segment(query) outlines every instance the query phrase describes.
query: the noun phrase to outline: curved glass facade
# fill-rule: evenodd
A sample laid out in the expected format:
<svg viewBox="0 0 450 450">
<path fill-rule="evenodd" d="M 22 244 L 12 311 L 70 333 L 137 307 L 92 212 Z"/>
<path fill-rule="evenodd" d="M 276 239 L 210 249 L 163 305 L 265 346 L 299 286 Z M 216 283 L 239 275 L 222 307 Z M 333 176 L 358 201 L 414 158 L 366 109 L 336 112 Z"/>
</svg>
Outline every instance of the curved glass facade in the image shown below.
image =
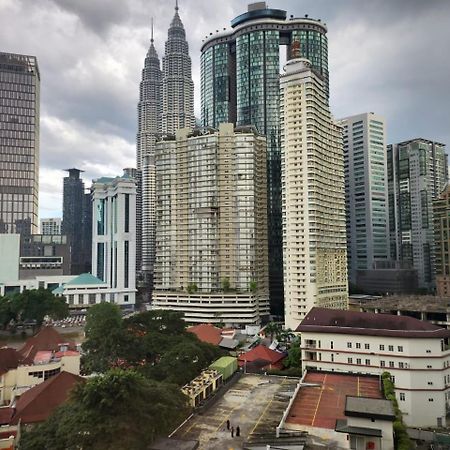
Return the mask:
<svg viewBox="0 0 450 450">
<path fill-rule="evenodd" d="M 201 59 L 201 109 L 203 126 L 218 128 L 220 123 L 229 122 L 239 125 L 254 125 L 260 133 L 266 134 L 267 140 L 268 220 L 270 287 L 271 313 L 278 315 L 283 315 L 283 283 L 281 197 L 281 165 L 279 101 L 280 52 L 285 48 L 290 59 L 292 43 L 297 40 L 300 44 L 300 54 L 311 61 L 313 70 L 325 80 L 325 90 L 328 94 L 328 56 L 326 27 L 318 21 L 310 19 L 266 20 L 249 20 L 238 26 L 229 34 L 210 38 L 203 45 Z"/>
</svg>

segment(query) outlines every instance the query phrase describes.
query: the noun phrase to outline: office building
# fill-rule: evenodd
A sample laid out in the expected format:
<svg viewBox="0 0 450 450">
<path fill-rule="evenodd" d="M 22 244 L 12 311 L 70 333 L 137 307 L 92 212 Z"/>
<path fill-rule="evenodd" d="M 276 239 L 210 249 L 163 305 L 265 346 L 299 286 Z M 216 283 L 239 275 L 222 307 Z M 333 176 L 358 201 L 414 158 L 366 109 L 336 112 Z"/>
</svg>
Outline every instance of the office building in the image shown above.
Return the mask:
<svg viewBox="0 0 450 450">
<path fill-rule="evenodd" d="M 314 308 L 308 314 L 296 330 L 302 334 L 302 367 L 307 370 L 328 371 L 379 376 L 384 372 L 389 372 L 395 387 L 395 395 L 405 423 L 408 427 L 444 427 L 446 422 L 446 412 L 450 405 L 450 383 L 449 346 L 450 330 L 411 317 L 383 314 Z"/>
<path fill-rule="evenodd" d="M 450 296 L 450 207 L 450 187 L 448 184 L 444 190 L 433 202 L 434 237 L 435 266 L 436 288 L 436 292 L 438 296 Z"/>
<path fill-rule="evenodd" d="M 446 184 L 448 176 L 447 157 L 444 144 L 420 138 L 387 146 L 389 205 L 390 242 L 391 258 L 400 260 L 411 264 L 418 273 L 418 287 L 422 289 L 434 290 L 434 249 L 433 210 L 432 201 L 439 196 Z"/>
<path fill-rule="evenodd" d="M 19 277 L 20 280 L 33 279 L 38 276 L 67 275 L 71 275 L 71 246 L 70 241 L 66 235 L 50 235 L 38 234 L 29 236 L 21 236 L 20 248 Z"/>
<path fill-rule="evenodd" d="M 181 128 L 195 126 L 194 105 L 194 87 L 192 79 L 192 70 L 188 44 L 183 24 L 180 18 L 178 4 L 176 4 L 175 13 L 168 30 L 168 38 L 165 44 L 165 51 L 162 61 L 162 68 L 154 45 L 152 24 L 151 44 L 145 60 L 140 91 L 140 100 L 138 106 L 138 117 L 139 123 L 137 141 L 138 194 L 137 203 L 137 240 L 138 244 L 137 259 L 137 266 L 140 270 L 140 279 L 143 285 L 152 290 L 153 286 L 153 274 L 155 259 L 155 173 L 154 148 L 155 142 L 161 133 L 170 134 Z"/>
<path fill-rule="evenodd" d="M 71 246 L 71 274 L 75 275 L 91 271 L 91 215 L 91 199 L 90 194 L 85 192 L 85 186 L 83 181 L 80 177 L 81 170 L 74 168 L 68 170 L 69 176 L 64 178 L 63 191 L 63 207 L 62 234 L 69 238 Z"/>
<path fill-rule="evenodd" d="M 121 177 L 110 178 L 103 177 L 93 181 L 92 186 L 93 229 L 92 242 L 92 274 L 109 291 L 109 301 L 122 305 L 133 305 L 135 301 L 136 272 L 135 268 L 136 258 L 136 180 L 125 175 Z"/>
<path fill-rule="evenodd" d="M 268 192 L 268 219 L 270 292 L 271 312 L 279 316 L 283 315 L 282 229 L 281 212 L 281 169 L 279 95 L 280 52 L 286 49 L 287 59 L 290 59 L 292 43 L 296 41 L 300 43 L 300 54 L 311 61 L 313 69 L 322 76 L 326 101 L 328 101 L 328 47 L 326 34 L 327 28 L 323 22 L 306 17 L 302 18 L 287 17 L 287 11 L 267 8 L 264 1 L 249 5 L 248 10 L 231 21 L 231 30 L 218 31 L 207 36 L 203 43 L 201 50 L 201 120 L 203 126 L 218 127 L 219 123 L 230 122 L 238 126 L 247 125 L 254 125 L 260 133 L 267 136 Z"/>
<path fill-rule="evenodd" d="M 324 79 L 314 69 L 307 59 L 295 58 L 288 61 L 280 80 L 281 149 L 283 224 L 283 251 L 285 306 L 285 325 L 294 330 L 313 306 L 346 309 L 348 302 L 344 179 L 344 160 L 341 130 L 333 121 L 328 106 Z"/>
<path fill-rule="evenodd" d="M 23 55 L 0 52 L 0 233 L 7 233 L 30 234 L 38 232 L 39 164 L 40 108 L 40 75 L 36 57 Z"/>
<path fill-rule="evenodd" d="M 269 314 L 268 293 L 268 275 L 266 189 L 266 140 L 251 127 L 234 128 L 233 124 L 222 124 L 218 129 L 184 129 L 156 143 L 156 204 L 157 212 L 155 282 L 152 307 L 182 311 L 186 321 L 192 323 L 256 324 Z"/>
<path fill-rule="evenodd" d="M 343 128 L 346 211 L 347 243 L 348 273 L 349 282 L 364 289 L 357 279 L 358 271 L 373 271 L 376 262 L 387 262 L 390 258 L 389 247 L 388 200 L 385 124 L 384 118 L 373 113 L 364 113 L 342 119 L 338 122 Z"/>
<path fill-rule="evenodd" d="M 137 157 L 137 171 L 136 175 L 137 185 L 136 232 L 136 266 L 140 283 L 146 286 L 151 286 L 153 274 L 155 237 L 155 199 L 154 186 L 155 182 L 154 151 L 154 146 L 157 138 L 161 132 L 162 98 L 162 73 L 159 58 L 154 45 L 153 32 L 153 23 L 149 50 L 145 59 L 140 88 L 138 110 Z"/>
<path fill-rule="evenodd" d="M 40 220 L 40 233 L 44 235 L 61 235 L 62 228 L 61 227 L 62 223 L 62 219 L 60 218 L 46 218 Z"/>
<path fill-rule="evenodd" d="M 192 74 L 191 59 L 189 55 L 189 49 L 183 24 L 180 18 L 178 4 L 176 4 L 175 13 L 168 31 L 168 38 L 165 44 L 165 54 L 162 60 L 162 67 L 163 71 L 162 76 L 162 132 L 170 134 L 181 128 L 195 126 L 194 105 L 194 85 L 192 79 Z"/>
</svg>

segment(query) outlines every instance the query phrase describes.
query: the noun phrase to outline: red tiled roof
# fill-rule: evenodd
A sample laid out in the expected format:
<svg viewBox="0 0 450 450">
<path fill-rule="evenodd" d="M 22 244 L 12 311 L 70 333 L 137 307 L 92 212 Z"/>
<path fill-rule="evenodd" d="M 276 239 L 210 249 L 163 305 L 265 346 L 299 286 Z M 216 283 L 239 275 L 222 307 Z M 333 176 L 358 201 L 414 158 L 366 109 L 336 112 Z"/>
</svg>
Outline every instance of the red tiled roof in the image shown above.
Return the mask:
<svg viewBox="0 0 450 450">
<path fill-rule="evenodd" d="M 221 332 L 223 331 L 219 328 L 218 328 L 211 324 L 200 324 L 187 328 L 187 331 L 193 333 L 197 336 L 200 341 L 209 343 L 215 345 L 219 345 L 222 339 Z"/>
<path fill-rule="evenodd" d="M 249 351 L 243 354 L 238 357 L 238 363 L 242 366 L 244 362 L 251 363 L 257 361 L 266 361 L 268 366 L 279 366 L 282 359 L 284 359 L 286 355 L 282 353 L 272 350 L 260 344 Z"/>
<path fill-rule="evenodd" d="M 33 359 L 38 351 L 59 351 L 59 344 L 66 342 L 66 338 L 59 333 L 51 326 L 47 326 L 42 328 L 36 335 L 28 339 L 24 345 L 19 349 L 19 353 L 26 357 Z M 75 349 L 75 344 L 71 343 L 70 344 L 66 344 Z"/>
<path fill-rule="evenodd" d="M 384 336 L 399 337 L 424 338 L 450 338 L 450 330 L 445 329 L 432 324 L 426 321 L 422 321 L 408 316 L 400 316 L 388 314 L 380 314 L 365 312 L 360 312 L 314 307 L 306 316 L 296 330 L 300 332 L 316 332 L 346 334 L 359 335 Z"/>
<path fill-rule="evenodd" d="M 25 357 L 15 349 L 6 347 L 4 348 L 0 348 L 0 376 L 12 369 L 16 369 L 19 365 L 26 364 L 30 364 L 31 360 Z"/>
<path fill-rule="evenodd" d="M 40 384 L 30 389 L 20 396 L 16 404 L 15 411 L 11 424 L 17 424 L 20 419 L 22 423 L 32 423 L 45 421 L 57 407 L 64 403 L 67 399 L 70 391 L 76 383 L 85 381 L 82 377 L 63 371 Z"/>
<path fill-rule="evenodd" d="M 12 417 L 14 413 L 14 409 L 9 407 L 0 407 L 0 425 L 5 425 L 9 424 Z"/>
</svg>

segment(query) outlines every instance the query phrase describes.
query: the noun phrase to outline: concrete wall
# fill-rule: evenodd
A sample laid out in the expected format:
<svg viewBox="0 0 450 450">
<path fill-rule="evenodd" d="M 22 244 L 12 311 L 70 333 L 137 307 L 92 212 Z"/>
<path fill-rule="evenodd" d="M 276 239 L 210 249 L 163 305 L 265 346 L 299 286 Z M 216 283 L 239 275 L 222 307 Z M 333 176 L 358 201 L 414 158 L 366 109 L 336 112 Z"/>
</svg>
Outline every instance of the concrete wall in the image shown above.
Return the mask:
<svg viewBox="0 0 450 450">
<path fill-rule="evenodd" d="M 19 280 L 19 268 L 20 246 L 20 234 L 0 234 L 0 283 Z"/>
</svg>

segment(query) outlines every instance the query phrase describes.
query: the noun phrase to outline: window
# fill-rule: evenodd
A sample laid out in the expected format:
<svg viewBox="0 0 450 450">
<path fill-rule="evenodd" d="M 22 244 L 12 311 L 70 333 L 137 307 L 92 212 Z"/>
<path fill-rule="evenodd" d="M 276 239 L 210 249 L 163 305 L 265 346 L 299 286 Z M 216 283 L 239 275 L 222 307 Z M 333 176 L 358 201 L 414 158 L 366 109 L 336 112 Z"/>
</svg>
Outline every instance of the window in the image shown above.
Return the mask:
<svg viewBox="0 0 450 450">
<path fill-rule="evenodd" d="M 348 358 L 348 363 L 350 364 L 354 363 L 353 362 L 352 358 Z"/>
<path fill-rule="evenodd" d="M 433 382 L 429 381 L 428 380 L 428 385 L 433 385 Z"/>
<path fill-rule="evenodd" d="M 331 354 L 331 361 L 334 362 L 334 354 Z"/>
<path fill-rule="evenodd" d="M 390 368 L 394 368 L 394 361 L 389 361 L 389 366 Z"/>
<path fill-rule="evenodd" d="M 429 402 L 433 402 L 435 400 L 433 398 L 429 398 L 428 400 Z"/>
<path fill-rule="evenodd" d="M 394 351 L 394 346 L 393 345 L 389 345 L 388 347 L 389 351 Z"/>
<path fill-rule="evenodd" d="M 427 368 L 430 369 L 433 367 L 431 365 L 427 365 Z"/>
<path fill-rule="evenodd" d="M 360 358 L 357 358 L 356 362 L 358 365 L 362 365 L 360 364 L 362 363 Z"/>
<path fill-rule="evenodd" d="M 405 401 L 405 393 L 401 392 L 399 395 L 400 399 L 400 401 Z"/>
<path fill-rule="evenodd" d="M 398 352 L 403 352 L 403 346 L 398 346 Z"/>
<path fill-rule="evenodd" d="M 427 349 L 426 352 L 427 353 L 431 353 L 431 350 Z"/>
<path fill-rule="evenodd" d="M 383 345 L 379 345 L 379 347 L 380 351 L 384 351 L 385 350 L 385 346 Z"/>
<path fill-rule="evenodd" d="M 401 367 L 403 370 L 404 366 L 404 363 L 403 362 L 399 362 L 398 364 L 400 369 Z"/>
<path fill-rule="evenodd" d="M 334 349 L 334 345 L 333 341 L 331 341 L 330 346 L 331 349 Z"/>
<path fill-rule="evenodd" d="M 385 367 L 385 361 L 380 361 L 380 367 Z"/>
<path fill-rule="evenodd" d="M 352 348 L 352 343 L 351 342 L 347 342 L 347 348 Z"/>
<path fill-rule="evenodd" d="M 370 359 L 366 359 L 365 361 L 365 365 L 368 365 L 369 367 L 370 363 Z"/>
<path fill-rule="evenodd" d="M 361 343 L 356 343 L 356 348 L 359 349 L 361 348 Z"/>
<path fill-rule="evenodd" d="M 370 344 L 366 343 L 365 345 L 365 349 L 369 350 L 370 348 Z"/>
</svg>

